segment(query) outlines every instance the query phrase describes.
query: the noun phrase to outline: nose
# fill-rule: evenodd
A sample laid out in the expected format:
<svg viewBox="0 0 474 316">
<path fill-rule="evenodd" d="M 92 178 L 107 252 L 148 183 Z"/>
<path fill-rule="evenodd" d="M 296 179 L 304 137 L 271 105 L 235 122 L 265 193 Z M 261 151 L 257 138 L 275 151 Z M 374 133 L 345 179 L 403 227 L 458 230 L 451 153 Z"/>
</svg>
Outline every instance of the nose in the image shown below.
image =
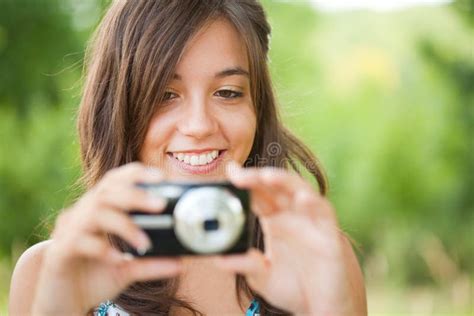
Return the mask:
<svg viewBox="0 0 474 316">
<path fill-rule="evenodd" d="M 201 98 L 197 98 L 186 105 L 181 117 L 181 119 L 178 126 L 178 130 L 183 134 L 187 136 L 193 137 L 197 139 L 203 139 L 215 133 L 218 128 L 218 124 L 215 115 L 210 107 L 206 103 L 206 101 Z"/>
</svg>

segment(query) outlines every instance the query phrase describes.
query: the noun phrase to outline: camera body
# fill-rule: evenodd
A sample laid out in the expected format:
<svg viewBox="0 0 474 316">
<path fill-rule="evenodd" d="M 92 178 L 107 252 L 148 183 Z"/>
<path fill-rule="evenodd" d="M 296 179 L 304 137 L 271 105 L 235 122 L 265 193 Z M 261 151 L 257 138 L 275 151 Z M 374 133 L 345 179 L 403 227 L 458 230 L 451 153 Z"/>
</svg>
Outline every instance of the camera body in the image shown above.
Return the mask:
<svg viewBox="0 0 474 316">
<path fill-rule="evenodd" d="M 249 247 L 249 194 L 247 190 L 237 188 L 228 182 L 196 183 L 163 182 L 155 184 L 138 184 L 139 187 L 145 190 L 150 194 L 162 197 L 167 203 L 164 211 L 158 214 L 153 214 L 136 211 L 129 213 L 133 220 L 149 237 L 153 244 L 152 248 L 145 253 L 139 253 L 133 247 L 126 247 L 125 251 L 137 256 L 169 256 L 222 254 L 241 253 L 246 252 Z"/>
</svg>

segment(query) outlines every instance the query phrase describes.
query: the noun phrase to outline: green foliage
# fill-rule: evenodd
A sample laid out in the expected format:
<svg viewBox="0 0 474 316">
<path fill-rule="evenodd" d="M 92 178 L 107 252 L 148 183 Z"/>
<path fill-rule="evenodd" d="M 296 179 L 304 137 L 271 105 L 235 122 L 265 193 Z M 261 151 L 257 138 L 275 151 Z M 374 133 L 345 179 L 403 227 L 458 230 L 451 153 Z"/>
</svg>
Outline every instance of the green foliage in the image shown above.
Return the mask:
<svg viewBox="0 0 474 316">
<path fill-rule="evenodd" d="M 79 44 L 71 26 L 70 17 L 63 9 L 59 0 L 25 1 L 0 0 L 0 61 L 0 107 L 11 107 L 23 115 L 31 108 L 31 103 L 41 99 L 43 104 L 59 106 L 59 87 L 58 78 L 55 74 L 64 67 L 63 59 L 69 54 L 75 54 L 80 57 L 82 53 L 79 49 Z"/>
<path fill-rule="evenodd" d="M 51 220 L 43 222 L 46 218 L 54 219 L 51 215 L 58 212 L 66 202 L 66 197 L 71 195 L 71 185 L 77 176 L 79 167 L 74 129 L 75 110 L 70 104 L 77 104 L 78 89 L 77 82 L 80 74 L 83 43 L 79 41 L 78 32 L 73 28 L 72 18 L 63 1 L 16 1 L 0 0 L 0 82 L 0 219 L 0 254 L 10 254 L 13 248 L 23 244 L 23 248 L 45 238 L 47 234 L 47 225 Z"/>
<path fill-rule="evenodd" d="M 453 6 L 454 10 L 455 8 L 459 13 L 466 21 L 468 23 L 472 26 L 474 25 L 474 0 L 455 0 L 452 6 Z"/>
<path fill-rule="evenodd" d="M 0 253 L 10 253 L 14 244 L 22 243 L 33 244 L 48 237 L 48 225 L 54 217 L 50 214 L 55 214 L 65 206 L 67 197 L 72 197 L 72 185 L 78 174 L 79 164 L 74 132 L 71 128 L 74 124 L 74 111 L 65 105 L 61 107 L 32 109 L 28 119 L 19 119 L 13 110 L 0 109 L 0 133 L 2 141 L 0 147 L 2 154 L 0 158 L 0 219 L 0 230 L 1 234 L 0 243 Z M 49 222 L 39 222 L 49 217 Z"/>
</svg>

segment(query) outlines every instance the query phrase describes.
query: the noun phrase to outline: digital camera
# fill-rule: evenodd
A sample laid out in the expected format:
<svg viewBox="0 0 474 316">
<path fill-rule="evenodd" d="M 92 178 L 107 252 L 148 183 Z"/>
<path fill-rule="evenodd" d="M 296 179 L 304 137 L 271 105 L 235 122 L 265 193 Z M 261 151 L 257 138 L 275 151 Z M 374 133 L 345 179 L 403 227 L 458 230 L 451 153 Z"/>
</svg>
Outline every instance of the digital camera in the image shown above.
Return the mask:
<svg viewBox="0 0 474 316">
<path fill-rule="evenodd" d="M 152 248 L 145 253 L 139 253 L 133 247 L 126 247 L 125 251 L 137 256 L 164 256 L 197 255 L 243 253 L 249 248 L 249 194 L 247 190 L 237 188 L 228 182 L 198 183 L 161 182 L 156 184 L 138 184 L 139 187 L 145 190 L 150 194 L 162 197 L 167 203 L 164 211 L 158 214 L 153 214 L 136 211 L 131 212 L 130 215 L 135 223 L 144 230 L 152 242 Z"/>
</svg>

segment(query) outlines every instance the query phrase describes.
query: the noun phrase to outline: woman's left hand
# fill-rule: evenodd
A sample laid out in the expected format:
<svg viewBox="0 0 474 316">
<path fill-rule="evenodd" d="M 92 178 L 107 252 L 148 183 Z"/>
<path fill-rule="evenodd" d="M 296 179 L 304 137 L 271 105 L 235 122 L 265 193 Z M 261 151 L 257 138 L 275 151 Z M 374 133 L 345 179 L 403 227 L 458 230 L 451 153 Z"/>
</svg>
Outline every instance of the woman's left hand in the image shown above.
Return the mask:
<svg viewBox="0 0 474 316">
<path fill-rule="evenodd" d="M 310 184 L 298 175 L 282 169 L 272 168 L 242 168 L 234 163 L 228 168 L 228 179 L 238 187 L 251 190 L 252 209 L 259 218 L 264 234 L 265 254 L 255 248 L 245 254 L 218 257 L 217 263 L 220 268 L 244 275 L 251 287 L 271 304 L 298 315 L 366 315 L 367 311 L 364 284 L 361 270 L 350 243 L 344 233 L 339 228 L 335 213 L 329 201 L 314 190 Z"/>
</svg>

